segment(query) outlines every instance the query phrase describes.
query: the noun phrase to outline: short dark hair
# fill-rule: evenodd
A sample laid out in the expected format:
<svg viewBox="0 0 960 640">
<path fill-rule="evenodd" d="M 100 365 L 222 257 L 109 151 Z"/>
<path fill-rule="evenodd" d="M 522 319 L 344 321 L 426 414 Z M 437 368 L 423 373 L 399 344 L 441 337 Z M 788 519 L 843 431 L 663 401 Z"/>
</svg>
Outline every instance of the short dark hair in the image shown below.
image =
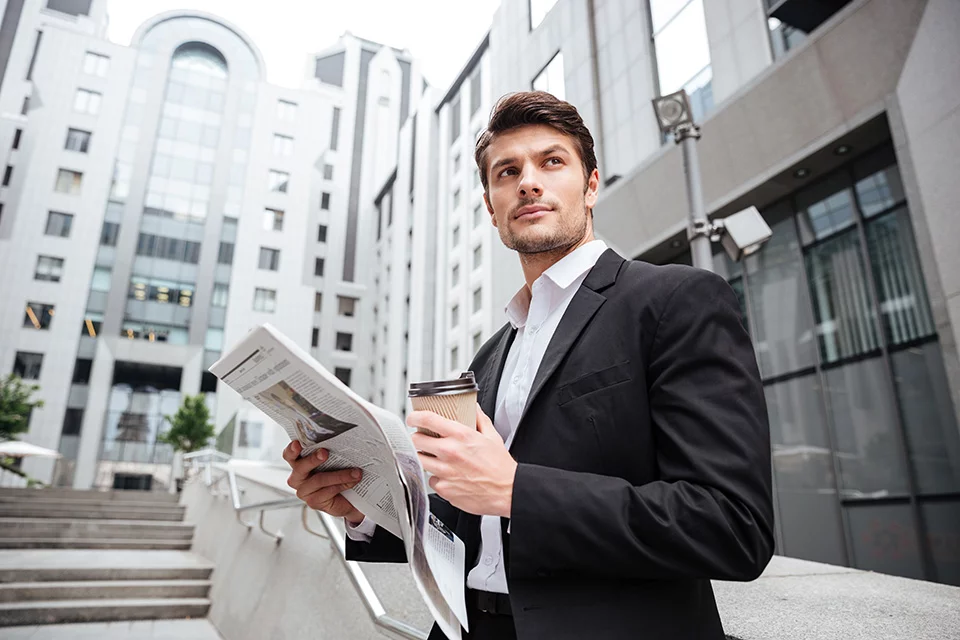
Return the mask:
<svg viewBox="0 0 960 640">
<path fill-rule="evenodd" d="M 487 151 L 492 141 L 497 135 L 523 126 L 534 125 L 546 125 L 573 138 L 583 166 L 586 180 L 597 167 L 593 138 L 577 110 L 573 105 L 543 91 L 527 91 L 508 94 L 502 97 L 493 108 L 486 130 L 482 133 L 476 143 L 475 158 L 484 190 L 488 190 L 488 164 Z"/>
</svg>

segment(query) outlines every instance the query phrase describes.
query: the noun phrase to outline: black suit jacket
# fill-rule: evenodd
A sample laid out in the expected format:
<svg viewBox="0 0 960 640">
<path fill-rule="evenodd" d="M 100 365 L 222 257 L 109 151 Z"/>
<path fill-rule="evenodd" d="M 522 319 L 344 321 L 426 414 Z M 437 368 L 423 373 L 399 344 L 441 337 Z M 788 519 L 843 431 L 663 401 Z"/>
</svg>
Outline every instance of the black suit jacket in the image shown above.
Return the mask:
<svg viewBox="0 0 960 640">
<path fill-rule="evenodd" d="M 567 308 L 539 368 L 510 450 L 517 462 L 509 536 L 503 519 L 504 549 L 510 599 L 519 638 L 584 639 L 687 638 L 722 640 L 724 636 L 709 579 L 748 580 L 758 577 L 770 559 L 774 545 L 769 432 L 764 395 L 752 345 L 741 321 L 738 300 L 725 281 L 712 273 L 678 265 L 658 266 L 623 259 L 610 249 L 601 256 Z M 480 349 L 472 365 L 480 385 L 479 404 L 493 418 L 499 381 L 515 332 L 508 323 Z M 470 570 L 480 547 L 480 517 L 458 510 L 435 495 L 431 508 L 464 541 Z M 380 529 L 370 543 L 347 542 L 348 558 L 367 561 L 403 561 L 402 542 Z M 443 638 L 436 626 L 430 638 Z"/>
</svg>

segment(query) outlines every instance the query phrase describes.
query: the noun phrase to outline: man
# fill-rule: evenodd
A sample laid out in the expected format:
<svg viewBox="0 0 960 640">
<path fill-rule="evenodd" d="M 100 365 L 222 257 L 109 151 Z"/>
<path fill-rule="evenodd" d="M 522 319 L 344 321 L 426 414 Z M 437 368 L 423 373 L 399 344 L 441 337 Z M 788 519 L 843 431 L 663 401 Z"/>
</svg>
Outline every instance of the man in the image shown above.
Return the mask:
<svg viewBox="0 0 960 640">
<path fill-rule="evenodd" d="M 471 366 L 480 386 L 476 431 L 429 412 L 411 412 L 407 424 L 436 431 L 442 437 L 412 436 L 436 492 L 431 509 L 465 542 L 468 561 L 466 585 L 471 638 L 723 639 L 724 635 L 709 579 L 754 580 L 773 554 L 773 523 L 768 426 L 763 392 L 750 340 L 740 321 L 738 300 L 724 280 L 708 272 L 677 265 L 660 267 L 624 259 L 593 238 L 592 210 L 597 200 L 599 177 L 591 136 L 574 107 L 544 92 L 523 92 L 500 100 L 475 151 L 487 208 L 504 244 L 519 254 L 526 284 L 506 307 L 508 322 L 479 350 Z M 402 542 L 369 522 L 338 493 L 358 480 L 347 471 L 308 475 L 318 459 L 296 460 L 300 446 L 294 442 L 284 455 L 294 469 L 288 482 L 310 506 L 347 519 L 349 558 L 366 561 L 403 561 Z M 430 639 L 443 637 L 435 626 Z"/>
</svg>

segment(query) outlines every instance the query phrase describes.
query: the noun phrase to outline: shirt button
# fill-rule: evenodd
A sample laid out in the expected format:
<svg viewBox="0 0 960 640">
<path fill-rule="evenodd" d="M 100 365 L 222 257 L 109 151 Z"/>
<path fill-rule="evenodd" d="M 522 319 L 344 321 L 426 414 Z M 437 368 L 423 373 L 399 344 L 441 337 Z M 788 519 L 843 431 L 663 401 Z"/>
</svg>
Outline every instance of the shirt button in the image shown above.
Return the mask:
<svg viewBox="0 0 960 640">
<path fill-rule="evenodd" d="M 514 376 L 513 378 L 513 382 L 515 383 L 519 383 L 520 377 L 518 376 Z"/>
<path fill-rule="evenodd" d="M 483 561 L 484 565 L 489 566 L 493 564 L 493 560 L 492 556 L 486 555 L 488 556 L 484 556 Z"/>
</svg>

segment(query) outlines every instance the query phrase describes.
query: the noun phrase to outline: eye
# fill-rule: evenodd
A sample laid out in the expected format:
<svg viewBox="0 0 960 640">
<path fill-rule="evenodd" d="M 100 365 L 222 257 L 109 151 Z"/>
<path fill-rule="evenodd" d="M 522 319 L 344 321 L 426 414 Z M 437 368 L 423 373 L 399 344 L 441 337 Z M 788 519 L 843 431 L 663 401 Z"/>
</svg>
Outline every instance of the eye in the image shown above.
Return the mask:
<svg viewBox="0 0 960 640">
<path fill-rule="evenodd" d="M 555 166 L 563 163 L 562 159 L 558 157 L 552 157 L 547 159 L 546 163 L 548 164 L 552 164 Z"/>
<path fill-rule="evenodd" d="M 498 175 L 498 177 L 503 177 L 509 175 L 513 175 L 516 173 L 516 169 L 510 167 L 501 171 Z"/>
</svg>

